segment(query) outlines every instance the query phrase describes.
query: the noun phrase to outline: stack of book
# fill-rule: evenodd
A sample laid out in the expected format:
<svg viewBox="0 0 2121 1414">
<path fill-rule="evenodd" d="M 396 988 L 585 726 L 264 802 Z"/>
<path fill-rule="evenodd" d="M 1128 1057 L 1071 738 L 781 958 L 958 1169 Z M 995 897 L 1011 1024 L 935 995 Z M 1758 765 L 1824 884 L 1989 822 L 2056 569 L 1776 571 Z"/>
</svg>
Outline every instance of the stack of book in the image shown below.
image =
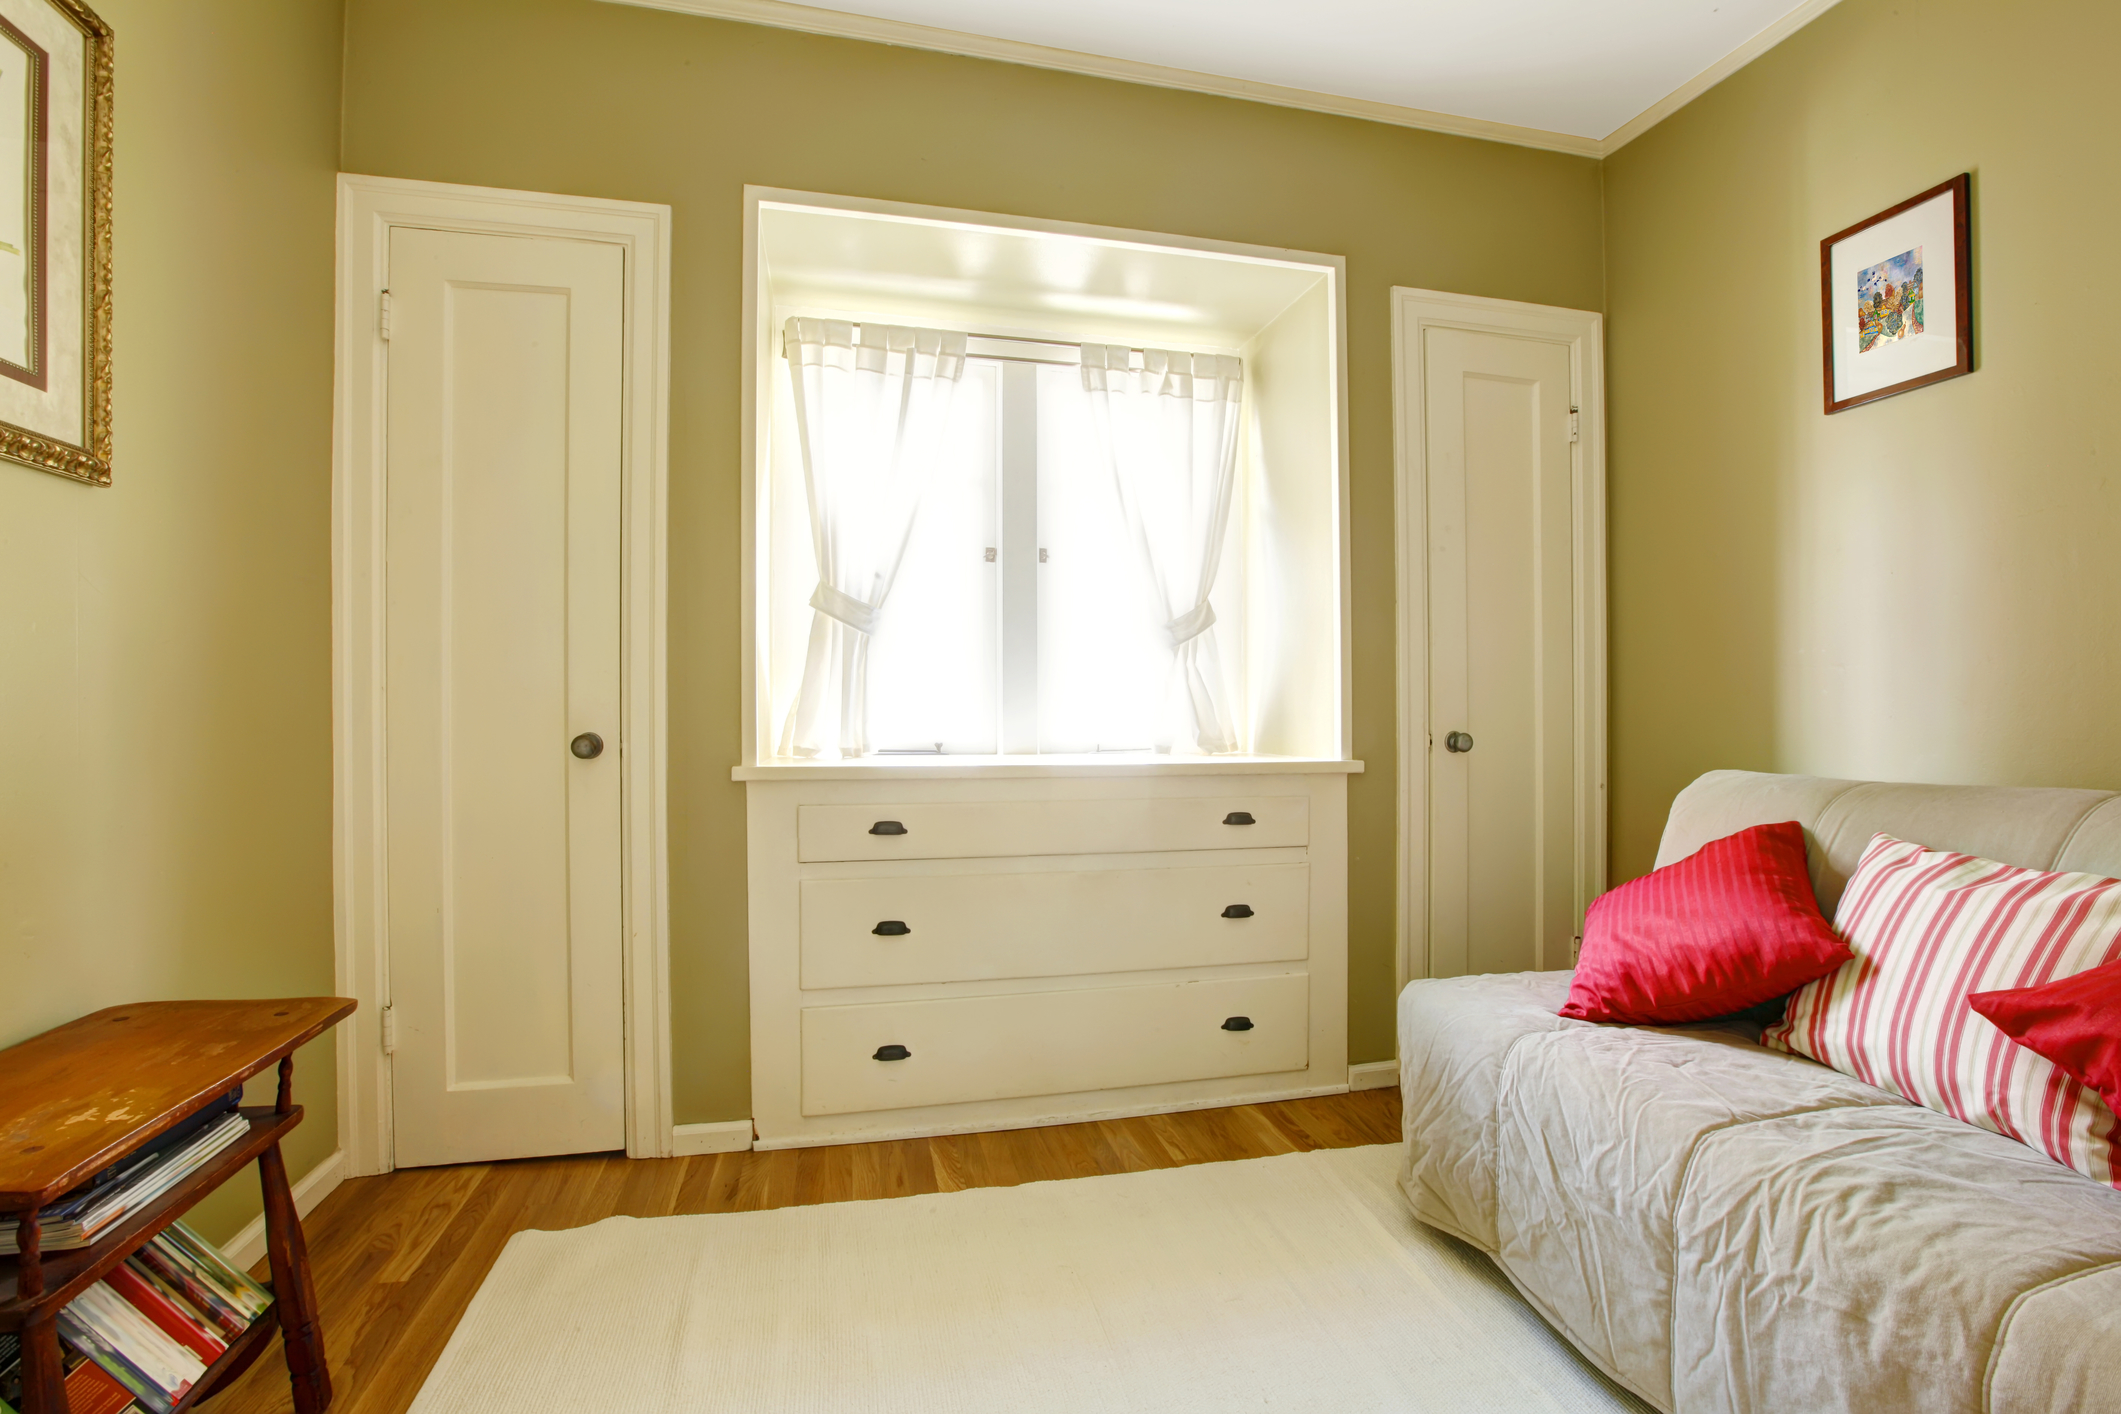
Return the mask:
<svg viewBox="0 0 2121 1414">
<path fill-rule="evenodd" d="M 68 1349 L 64 1354 L 66 1369 L 64 1383 L 71 1414 L 139 1414 L 140 1407 L 131 1394 L 91 1361 Z M 20 1336 L 13 1332 L 0 1332 L 0 1410 L 11 1414 L 22 1402 L 21 1389 Z"/>
<path fill-rule="evenodd" d="M 124 1217 L 137 1212 L 248 1132 L 249 1122 L 236 1110 L 241 1091 L 234 1091 L 182 1122 L 144 1149 L 99 1174 L 42 1211 L 39 1218 L 40 1246 L 45 1252 L 85 1247 Z M 0 1256 L 19 1252 L 16 1219 L 0 1219 Z"/>
<path fill-rule="evenodd" d="M 61 1310 L 57 1325 L 71 1368 L 67 1375 L 69 1402 L 76 1414 L 118 1414 L 129 1409 L 168 1414 L 220 1355 L 271 1305 L 271 1294 L 186 1225 L 175 1222 Z M 0 1414 L 12 1414 L 20 1399 L 19 1343 L 10 1333 L 0 1336 Z"/>
</svg>

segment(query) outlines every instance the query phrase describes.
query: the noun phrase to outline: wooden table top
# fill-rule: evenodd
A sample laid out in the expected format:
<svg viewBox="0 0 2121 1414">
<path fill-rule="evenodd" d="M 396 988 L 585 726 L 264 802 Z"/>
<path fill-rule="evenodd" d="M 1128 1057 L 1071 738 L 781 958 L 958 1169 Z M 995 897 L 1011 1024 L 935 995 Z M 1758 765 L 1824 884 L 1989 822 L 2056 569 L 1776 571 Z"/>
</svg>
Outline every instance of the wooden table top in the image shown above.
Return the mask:
<svg viewBox="0 0 2121 1414">
<path fill-rule="evenodd" d="M 17 1211 L 49 1202 L 353 1013 L 352 999 L 323 997 L 270 1000 L 146 1002 L 104 1009 L 0 1051 L 0 1211 Z"/>
</svg>

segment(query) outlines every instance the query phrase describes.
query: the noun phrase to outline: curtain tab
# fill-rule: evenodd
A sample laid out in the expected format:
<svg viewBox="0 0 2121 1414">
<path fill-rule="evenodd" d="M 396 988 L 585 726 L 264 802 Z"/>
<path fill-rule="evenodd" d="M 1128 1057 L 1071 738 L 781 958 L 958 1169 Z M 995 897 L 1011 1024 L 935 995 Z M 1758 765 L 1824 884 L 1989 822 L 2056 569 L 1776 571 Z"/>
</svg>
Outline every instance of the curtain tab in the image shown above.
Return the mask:
<svg viewBox="0 0 2121 1414">
<path fill-rule="evenodd" d="M 1217 621 L 1211 602 L 1204 600 L 1191 610 L 1165 625 L 1174 650 L 1203 633 Z"/>
<path fill-rule="evenodd" d="M 821 581 L 808 603 L 812 608 L 865 635 L 873 632 L 876 607 L 854 598 Z"/>
</svg>

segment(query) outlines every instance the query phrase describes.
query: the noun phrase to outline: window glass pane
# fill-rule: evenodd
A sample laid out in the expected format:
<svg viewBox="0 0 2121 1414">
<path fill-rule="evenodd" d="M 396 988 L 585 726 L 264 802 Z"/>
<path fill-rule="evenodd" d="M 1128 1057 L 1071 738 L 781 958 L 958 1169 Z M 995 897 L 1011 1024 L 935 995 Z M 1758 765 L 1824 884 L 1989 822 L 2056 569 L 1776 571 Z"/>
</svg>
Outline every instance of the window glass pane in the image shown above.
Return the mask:
<svg viewBox="0 0 2121 1414">
<path fill-rule="evenodd" d="M 927 490 L 902 563 L 871 643 L 868 674 L 871 739 L 878 749 L 986 753 L 997 751 L 997 566 L 985 557 L 998 542 L 999 381 L 994 363 L 970 362 L 953 407 L 951 440 Z"/>
<path fill-rule="evenodd" d="M 1039 369 L 1039 542 L 1049 555 L 1040 568 L 1039 707 L 1040 749 L 1045 752 L 1149 750 L 1155 738 L 1156 716 L 1169 680 L 1172 657 L 1139 556 L 1126 538 L 1110 469 L 1096 447 L 1079 368 L 1052 366 Z"/>
</svg>

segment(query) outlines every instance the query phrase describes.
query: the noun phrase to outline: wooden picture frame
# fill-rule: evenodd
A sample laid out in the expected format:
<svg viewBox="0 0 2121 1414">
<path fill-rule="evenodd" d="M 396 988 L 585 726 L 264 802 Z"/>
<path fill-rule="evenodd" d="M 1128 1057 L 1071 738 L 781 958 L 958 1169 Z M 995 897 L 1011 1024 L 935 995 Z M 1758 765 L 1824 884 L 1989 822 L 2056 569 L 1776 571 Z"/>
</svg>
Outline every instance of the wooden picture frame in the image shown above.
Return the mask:
<svg viewBox="0 0 2121 1414">
<path fill-rule="evenodd" d="M 1830 414 L 1973 372 L 1973 319 L 1969 173 L 1964 173 L 1820 241 L 1824 412 Z"/>
<path fill-rule="evenodd" d="M 0 0 L 0 458 L 91 484 L 108 485 L 111 479 L 111 255 L 113 70 L 111 28 L 81 0 Z"/>
</svg>

